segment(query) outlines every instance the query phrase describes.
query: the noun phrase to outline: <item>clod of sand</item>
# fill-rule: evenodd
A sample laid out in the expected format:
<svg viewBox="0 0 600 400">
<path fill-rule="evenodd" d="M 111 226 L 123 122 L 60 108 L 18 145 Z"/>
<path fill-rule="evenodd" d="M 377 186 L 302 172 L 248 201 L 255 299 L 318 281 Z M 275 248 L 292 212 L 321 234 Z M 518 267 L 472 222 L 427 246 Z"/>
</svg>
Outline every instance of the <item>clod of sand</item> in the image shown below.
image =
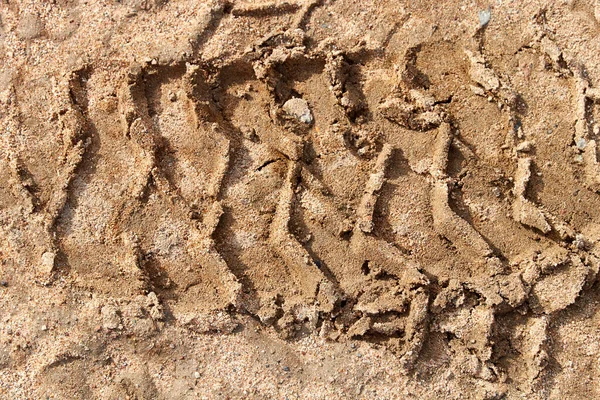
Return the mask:
<svg viewBox="0 0 600 400">
<path fill-rule="evenodd" d="M 22 40 L 29 40 L 37 38 L 43 35 L 44 31 L 44 23 L 39 15 L 31 13 L 24 15 L 19 21 L 17 28 L 17 36 Z"/>
<path fill-rule="evenodd" d="M 119 314 L 119 310 L 115 307 L 111 305 L 107 305 L 102 307 L 101 311 L 102 319 L 102 325 L 104 329 L 110 330 L 114 330 L 119 328 L 121 324 L 121 318 Z"/>
</svg>

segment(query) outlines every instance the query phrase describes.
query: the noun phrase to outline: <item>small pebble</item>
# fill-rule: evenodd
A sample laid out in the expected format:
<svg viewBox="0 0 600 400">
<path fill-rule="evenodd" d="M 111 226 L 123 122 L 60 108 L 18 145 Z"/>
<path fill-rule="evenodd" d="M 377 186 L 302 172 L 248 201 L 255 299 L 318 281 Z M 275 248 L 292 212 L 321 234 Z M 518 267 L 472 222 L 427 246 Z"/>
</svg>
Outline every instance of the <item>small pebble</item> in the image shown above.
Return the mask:
<svg viewBox="0 0 600 400">
<path fill-rule="evenodd" d="M 587 144 L 585 139 L 583 138 L 579 138 L 576 143 L 577 148 L 580 150 L 584 150 Z"/>
<path fill-rule="evenodd" d="M 479 11 L 478 15 L 480 24 L 480 27 L 484 27 L 488 24 L 491 19 L 491 11 L 488 7 L 488 9 Z"/>
<path fill-rule="evenodd" d="M 530 142 L 526 141 L 524 141 L 517 146 L 516 150 L 519 152 L 530 152 L 532 147 Z"/>
<path fill-rule="evenodd" d="M 0 282 L 0 286 L 5 287 L 7 287 L 8 286 L 8 282 L 4 280 L 1 280 Z"/>
<path fill-rule="evenodd" d="M 288 366 L 284 366 L 283 369 L 283 371 L 288 372 L 290 371 L 290 368 Z"/>
<path fill-rule="evenodd" d="M 579 234 L 577 234 L 575 239 L 573 243 L 576 247 L 578 249 L 582 250 L 586 249 L 587 245 L 587 243 L 583 235 Z"/>
<path fill-rule="evenodd" d="M 51 252 L 46 252 L 42 254 L 42 255 L 40 263 L 40 271 L 44 276 L 49 277 L 53 271 L 53 270 L 55 266 L 55 253 Z"/>
<path fill-rule="evenodd" d="M 200 377 L 200 373 L 197 371 L 194 372 L 194 377 L 195 379 L 199 379 Z"/>
<path fill-rule="evenodd" d="M 49 328 L 45 325 L 42 325 L 41 328 L 42 331 L 47 331 L 48 329 Z"/>
<path fill-rule="evenodd" d="M 311 124 L 313 121 L 313 117 L 306 100 L 299 98 L 292 98 L 285 102 L 282 108 L 287 114 L 294 117 L 300 121 L 306 124 Z"/>
</svg>

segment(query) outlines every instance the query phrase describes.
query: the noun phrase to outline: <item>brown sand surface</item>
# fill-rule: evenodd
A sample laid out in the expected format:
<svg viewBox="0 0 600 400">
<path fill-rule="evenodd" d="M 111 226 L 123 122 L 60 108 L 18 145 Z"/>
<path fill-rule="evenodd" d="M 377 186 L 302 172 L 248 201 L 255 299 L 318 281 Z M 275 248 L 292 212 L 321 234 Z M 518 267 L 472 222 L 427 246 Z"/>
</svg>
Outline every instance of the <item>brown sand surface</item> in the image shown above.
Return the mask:
<svg viewBox="0 0 600 400">
<path fill-rule="evenodd" d="M 0 399 L 600 399 L 600 293 L 600 159 L 600 2 L 592 0 L 523 1 L 317 0 L 0 0 Z"/>
</svg>

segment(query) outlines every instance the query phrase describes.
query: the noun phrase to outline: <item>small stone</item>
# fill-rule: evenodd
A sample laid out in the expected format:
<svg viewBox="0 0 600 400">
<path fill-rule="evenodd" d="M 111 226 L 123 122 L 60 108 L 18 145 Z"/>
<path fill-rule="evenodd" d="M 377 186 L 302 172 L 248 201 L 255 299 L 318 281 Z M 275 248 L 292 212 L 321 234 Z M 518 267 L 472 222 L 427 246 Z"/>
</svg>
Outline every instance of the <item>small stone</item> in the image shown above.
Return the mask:
<svg viewBox="0 0 600 400">
<path fill-rule="evenodd" d="M 0 286 L 5 287 L 7 287 L 8 286 L 8 282 L 4 280 L 1 280 L 0 282 Z"/>
<path fill-rule="evenodd" d="M 410 96 L 418 107 L 425 109 L 430 109 L 434 106 L 436 101 L 434 97 L 426 94 L 418 90 L 412 90 L 409 91 Z"/>
<path fill-rule="evenodd" d="M 577 148 L 580 150 L 584 150 L 587 144 L 585 139 L 583 138 L 579 138 L 576 143 Z"/>
<path fill-rule="evenodd" d="M 524 141 L 519 144 L 516 149 L 519 152 L 527 152 L 531 151 L 532 146 L 530 142 L 526 141 Z"/>
<path fill-rule="evenodd" d="M 488 7 L 488 9 L 479 11 L 478 15 L 480 24 L 480 27 L 484 27 L 488 24 L 491 19 L 491 11 Z"/>
<path fill-rule="evenodd" d="M 303 99 L 299 98 L 292 98 L 285 102 L 282 108 L 287 114 L 294 117 L 300 121 L 306 124 L 311 124 L 313 121 L 313 117 L 307 102 Z"/>
<path fill-rule="evenodd" d="M 290 368 L 288 366 L 284 366 L 283 369 L 283 371 L 288 372 L 290 371 Z"/>
<path fill-rule="evenodd" d="M 146 305 L 149 309 L 149 313 L 151 318 L 156 321 L 161 321 L 164 317 L 164 311 L 161 305 L 157 296 L 154 292 L 150 292 L 147 296 L 147 300 Z"/>
<path fill-rule="evenodd" d="M 195 379 L 199 379 L 200 377 L 200 373 L 197 371 L 194 372 L 194 377 Z"/>
<path fill-rule="evenodd" d="M 600 125 L 596 124 L 595 124 L 593 128 L 593 133 L 596 135 L 600 134 Z"/>
<path fill-rule="evenodd" d="M 40 262 L 40 272 L 43 276 L 47 278 L 48 276 L 49 278 L 52 273 L 55 265 L 55 253 L 51 252 L 45 252 L 44 254 L 43 252 Z"/>
<path fill-rule="evenodd" d="M 47 325 L 42 325 L 41 328 L 42 331 L 47 331 L 48 329 Z"/>
<path fill-rule="evenodd" d="M 577 234 L 575 239 L 573 243 L 577 249 L 581 250 L 585 250 L 588 246 L 588 244 L 585 239 L 583 235 L 579 234 Z"/>
</svg>

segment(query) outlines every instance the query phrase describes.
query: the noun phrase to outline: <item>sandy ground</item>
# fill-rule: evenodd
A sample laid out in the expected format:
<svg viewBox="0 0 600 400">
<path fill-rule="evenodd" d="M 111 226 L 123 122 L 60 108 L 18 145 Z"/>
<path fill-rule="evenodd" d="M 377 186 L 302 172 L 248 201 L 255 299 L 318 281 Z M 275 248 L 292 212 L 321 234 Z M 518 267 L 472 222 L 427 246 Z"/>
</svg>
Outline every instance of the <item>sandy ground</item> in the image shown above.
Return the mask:
<svg viewBox="0 0 600 400">
<path fill-rule="evenodd" d="M 0 0 L 0 397 L 4 399 L 406 399 L 575 399 L 599 397 L 600 298 L 597 280 L 600 263 L 600 169 L 596 141 L 600 135 L 600 3 L 596 1 L 354 1 L 346 0 L 238 1 L 147 0 L 55 1 Z"/>
</svg>

